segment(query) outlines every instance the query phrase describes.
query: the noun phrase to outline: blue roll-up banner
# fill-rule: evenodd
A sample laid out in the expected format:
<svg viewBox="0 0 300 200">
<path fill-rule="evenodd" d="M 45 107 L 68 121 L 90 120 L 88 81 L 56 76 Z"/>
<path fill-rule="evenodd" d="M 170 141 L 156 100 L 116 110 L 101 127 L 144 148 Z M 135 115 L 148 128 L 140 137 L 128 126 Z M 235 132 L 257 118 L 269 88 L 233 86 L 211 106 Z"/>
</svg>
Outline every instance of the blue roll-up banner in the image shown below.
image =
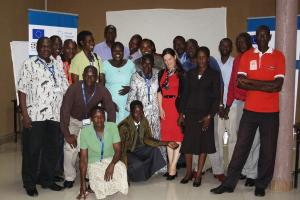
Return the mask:
<svg viewBox="0 0 300 200">
<path fill-rule="evenodd" d="M 251 35 L 252 39 L 253 46 L 256 47 L 255 34 L 256 29 L 261 25 L 267 25 L 270 29 L 272 36 L 271 40 L 269 44 L 270 47 L 275 48 L 275 35 L 276 23 L 276 19 L 273 15 L 272 17 L 264 17 L 248 18 L 247 23 L 247 30 L 250 35 Z M 295 112 L 296 110 L 296 105 L 297 95 L 298 87 L 297 89 L 298 83 L 298 78 L 300 66 L 300 19 L 300 15 L 298 16 L 297 17 L 297 37 L 295 65 L 296 69 L 295 78 Z"/>
<path fill-rule="evenodd" d="M 36 48 L 36 43 L 39 38 L 44 36 L 49 37 L 53 35 L 58 35 L 63 41 L 67 39 L 73 39 L 75 42 L 77 37 L 78 21 L 78 16 L 77 14 L 57 12 L 38 10 L 32 9 L 28 9 L 29 32 L 29 56 L 37 55 Z"/>
</svg>

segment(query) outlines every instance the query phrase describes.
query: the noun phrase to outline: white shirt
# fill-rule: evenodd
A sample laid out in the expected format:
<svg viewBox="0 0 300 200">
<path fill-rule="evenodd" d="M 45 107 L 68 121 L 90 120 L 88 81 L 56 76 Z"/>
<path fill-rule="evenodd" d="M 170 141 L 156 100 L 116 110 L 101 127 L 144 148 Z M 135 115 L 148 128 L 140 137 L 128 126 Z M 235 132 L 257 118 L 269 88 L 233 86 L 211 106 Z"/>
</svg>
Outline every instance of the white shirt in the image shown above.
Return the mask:
<svg viewBox="0 0 300 200">
<path fill-rule="evenodd" d="M 47 63 L 42 59 L 37 56 L 33 56 L 25 61 L 20 72 L 20 77 L 18 81 L 17 86 L 18 90 L 26 94 L 26 103 L 28 114 L 32 121 L 43 121 L 47 120 L 60 121 L 60 109 L 63 97 L 68 87 L 68 83 L 64 73 L 63 68 L 60 67 L 58 62 L 52 58 L 50 63 Z M 54 71 L 53 76 L 48 67 L 53 67 Z"/>
<path fill-rule="evenodd" d="M 223 99 L 223 103 L 226 104 L 227 98 L 228 88 L 230 80 L 232 69 L 233 65 L 234 57 L 230 56 L 224 64 L 222 63 L 221 58 L 218 58 L 217 61 L 219 65 L 221 71 L 224 84 L 224 90 Z"/>
<path fill-rule="evenodd" d="M 57 55 L 57 57 L 55 59 L 51 54 L 50 59 L 54 59 L 58 64 L 59 66 L 63 68 L 64 64 L 63 66 L 63 62 L 62 59 L 60 55 Z"/>
</svg>

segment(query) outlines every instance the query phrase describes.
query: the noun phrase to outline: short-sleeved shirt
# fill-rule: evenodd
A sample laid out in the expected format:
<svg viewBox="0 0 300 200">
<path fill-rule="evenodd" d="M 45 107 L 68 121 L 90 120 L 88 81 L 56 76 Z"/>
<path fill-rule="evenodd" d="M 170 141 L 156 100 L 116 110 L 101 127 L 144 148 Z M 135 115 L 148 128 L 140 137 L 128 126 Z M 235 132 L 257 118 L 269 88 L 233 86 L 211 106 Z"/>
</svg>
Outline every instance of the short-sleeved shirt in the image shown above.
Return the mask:
<svg viewBox="0 0 300 200">
<path fill-rule="evenodd" d="M 32 121 L 43 121 L 47 120 L 60 121 L 60 108 L 62 103 L 63 97 L 68 87 L 68 83 L 64 73 L 63 69 L 56 60 L 50 57 L 50 63 L 46 63 L 46 61 L 41 58 L 37 56 L 33 56 L 25 61 L 21 69 L 19 79 L 17 85 L 17 89 L 26 95 L 26 105 L 29 116 Z"/>
<path fill-rule="evenodd" d="M 135 66 L 131 60 L 127 60 L 126 64 L 121 67 L 115 67 L 108 61 L 106 61 L 102 64 L 104 65 L 103 70 L 103 74 L 105 74 L 105 86 L 109 91 L 111 93 L 113 102 L 118 106 L 118 110 L 119 110 L 116 114 L 116 123 L 120 122 L 129 115 L 129 113 L 126 109 L 126 105 L 128 94 L 124 95 L 120 95 L 119 92 L 122 88 L 122 86 L 130 86 L 130 82 L 132 74 L 134 74 L 136 70 Z"/>
<path fill-rule="evenodd" d="M 88 163 L 94 163 L 101 160 L 101 154 L 102 144 L 98 138 L 96 134 L 96 132 L 92 124 L 84 127 L 81 131 L 80 136 L 80 149 L 87 149 L 88 151 Z M 105 122 L 104 126 L 103 144 L 104 142 L 104 158 L 108 158 L 113 157 L 115 152 L 114 151 L 113 144 L 121 142 L 120 138 L 118 128 L 116 124 L 112 122 Z"/>
<path fill-rule="evenodd" d="M 103 63 L 104 61 L 112 59 L 112 57 L 111 48 L 107 45 L 106 41 L 104 41 L 102 42 L 97 44 L 94 48 L 94 53 L 95 53 L 102 59 Z M 124 47 L 124 57 L 122 58 L 127 59 L 128 59 L 130 52 L 129 54 L 129 49 L 126 47 Z"/>
<path fill-rule="evenodd" d="M 244 53 L 241 58 L 238 73 L 247 76 L 248 79 L 258 80 L 265 81 L 272 81 L 279 77 L 284 78 L 285 74 L 285 60 L 284 56 L 280 51 L 270 48 L 264 53 L 261 52 L 257 49 L 251 49 Z M 245 109 L 250 111 L 257 112 L 264 112 L 268 113 L 275 112 L 279 112 L 279 92 L 275 92 L 271 93 L 262 91 L 248 90 L 247 93 L 245 103 Z"/>
<path fill-rule="evenodd" d="M 96 67 L 98 71 L 98 73 L 101 73 L 102 71 L 102 63 L 101 59 L 94 54 L 92 53 L 94 59 L 93 63 L 92 61 L 91 63 L 85 54 L 84 51 L 80 51 L 80 52 L 75 55 L 75 56 L 71 61 L 70 69 L 70 73 L 71 73 L 75 74 L 79 76 L 79 80 L 83 80 L 82 74 L 83 74 L 85 67 L 91 65 Z"/>
</svg>

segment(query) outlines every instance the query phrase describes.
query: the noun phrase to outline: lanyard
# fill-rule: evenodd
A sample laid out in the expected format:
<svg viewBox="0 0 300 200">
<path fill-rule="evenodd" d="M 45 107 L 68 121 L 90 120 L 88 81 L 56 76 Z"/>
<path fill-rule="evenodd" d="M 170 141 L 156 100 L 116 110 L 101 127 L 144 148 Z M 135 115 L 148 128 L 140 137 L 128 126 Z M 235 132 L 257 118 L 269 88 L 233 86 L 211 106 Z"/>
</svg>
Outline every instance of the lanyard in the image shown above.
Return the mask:
<svg viewBox="0 0 300 200">
<path fill-rule="evenodd" d="M 143 73 L 143 77 L 144 79 L 146 84 L 147 90 L 148 104 L 150 104 L 150 96 L 151 82 L 151 77 L 148 76 L 147 78 Z"/>
<path fill-rule="evenodd" d="M 58 87 L 57 82 L 57 80 L 55 76 L 55 71 L 54 66 L 52 62 L 49 64 L 44 62 L 43 60 L 39 58 L 40 62 L 43 64 L 44 68 L 48 70 L 50 72 L 55 84 L 55 87 Z M 51 64 L 51 66 L 49 65 Z"/>
<path fill-rule="evenodd" d="M 104 136 L 100 137 L 98 135 L 95 130 L 95 133 L 100 143 L 100 150 L 101 148 L 100 157 L 100 161 L 102 161 L 104 157 Z"/>
<path fill-rule="evenodd" d="M 94 90 L 91 96 L 87 99 L 84 88 L 84 83 L 82 83 L 82 94 L 86 110 L 87 110 L 87 106 L 89 102 L 90 102 L 94 95 L 96 91 L 96 83 L 94 89 Z M 86 118 L 88 118 L 87 113 L 85 113 Z"/>
<path fill-rule="evenodd" d="M 91 53 L 92 57 L 91 61 L 87 56 L 86 54 L 86 56 L 91 66 L 97 67 L 99 67 L 99 63 L 98 64 L 98 66 L 95 66 L 97 60 L 98 61 L 98 59 L 96 55 L 94 54 L 96 53 Z"/>
</svg>

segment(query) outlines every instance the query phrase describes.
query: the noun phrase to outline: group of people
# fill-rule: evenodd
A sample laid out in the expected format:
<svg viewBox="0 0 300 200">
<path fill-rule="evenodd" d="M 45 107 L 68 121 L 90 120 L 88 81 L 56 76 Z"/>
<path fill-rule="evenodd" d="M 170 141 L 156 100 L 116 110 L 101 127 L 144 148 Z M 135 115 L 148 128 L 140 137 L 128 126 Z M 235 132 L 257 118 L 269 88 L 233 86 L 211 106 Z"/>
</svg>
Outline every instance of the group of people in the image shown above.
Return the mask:
<svg viewBox="0 0 300 200">
<path fill-rule="evenodd" d="M 214 176 L 223 183 L 210 191 L 215 194 L 233 192 L 238 180 L 247 178 L 245 186 L 255 186 L 255 196 L 265 196 L 265 190 L 273 176 L 279 121 L 279 93 L 281 89 L 285 72 L 285 61 L 282 53 L 268 46 L 271 36 L 269 28 L 265 26 L 258 27 L 256 34 L 257 47 L 252 47 L 251 38 L 248 33 L 240 33 L 235 41 L 238 54 L 234 59 L 231 55 L 234 43 L 228 38 L 223 38 L 219 44 L 220 57 L 211 57 L 209 48 L 199 45 L 195 39 L 186 40 L 181 36 L 176 36 L 173 41 L 173 48 L 165 48 L 161 54 L 157 54 L 154 42 L 137 34 L 132 36 L 127 47 L 116 41 L 117 29 L 112 24 L 104 28 L 104 41 L 96 45 L 91 31 L 81 31 L 77 37 L 77 42 L 70 40 L 63 41 L 57 36 L 39 38 L 37 45 L 38 55 L 30 58 L 24 62 L 18 82 L 18 94 L 23 120 L 23 151 L 22 172 L 23 186 L 29 196 L 38 196 L 36 184 L 58 192 L 64 188 L 72 188 L 77 175 L 76 163 L 79 159 L 80 183 L 80 193 L 77 198 L 84 198 L 90 193 L 94 192 L 98 200 L 118 192 L 127 194 L 129 182 L 147 181 L 153 174 L 163 174 L 169 182 L 177 177 L 177 166 L 180 156 L 184 155 L 186 168 L 185 174 L 179 183 L 186 184 L 193 179 L 193 187 L 200 187 L 206 158 L 209 158 Z M 228 147 L 228 158 L 230 162 L 225 176 L 223 141 L 225 131 L 229 134 Z M 63 186 L 56 184 L 62 177 L 64 181 Z"/>
</svg>

